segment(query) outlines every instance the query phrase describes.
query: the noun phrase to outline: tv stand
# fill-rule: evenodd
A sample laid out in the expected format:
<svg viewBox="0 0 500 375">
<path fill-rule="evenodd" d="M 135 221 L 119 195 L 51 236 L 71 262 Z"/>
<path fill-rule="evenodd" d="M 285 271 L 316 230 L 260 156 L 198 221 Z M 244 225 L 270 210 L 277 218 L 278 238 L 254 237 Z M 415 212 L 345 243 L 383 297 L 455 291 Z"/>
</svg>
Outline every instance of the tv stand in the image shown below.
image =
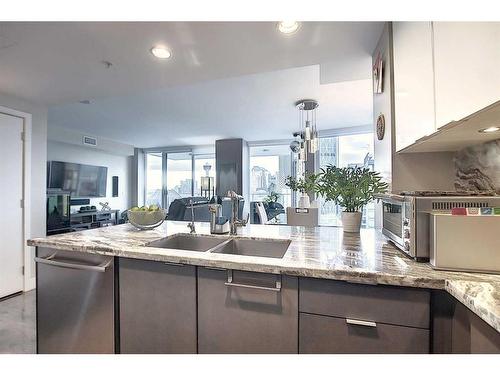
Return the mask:
<svg viewBox="0 0 500 375">
<path fill-rule="evenodd" d="M 108 210 L 104 211 L 95 211 L 76 213 L 71 213 L 71 229 L 74 231 L 78 231 L 90 229 L 119 224 L 119 210 Z"/>
</svg>

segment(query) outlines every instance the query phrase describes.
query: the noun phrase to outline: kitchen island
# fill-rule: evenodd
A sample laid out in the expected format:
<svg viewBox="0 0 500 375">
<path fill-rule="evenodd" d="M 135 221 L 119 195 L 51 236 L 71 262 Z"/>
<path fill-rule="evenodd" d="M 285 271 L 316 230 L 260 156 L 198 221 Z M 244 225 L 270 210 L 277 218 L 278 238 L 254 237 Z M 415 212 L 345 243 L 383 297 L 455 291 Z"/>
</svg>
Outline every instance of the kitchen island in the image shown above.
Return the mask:
<svg viewBox="0 0 500 375">
<path fill-rule="evenodd" d="M 125 304 L 144 303 L 163 292 L 173 301 L 185 295 L 187 303 L 164 301 L 154 306 L 160 311 L 182 305 L 184 310 L 169 312 L 174 315 L 181 314 L 191 321 L 190 327 L 165 328 L 163 336 L 189 337 L 188 331 L 194 337 L 191 343 L 172 352 L 228 352 L 228 347 L 234 352 L 268 352 L 256 342 L 271 338 L 262 336 L 248 347 L 235 345 L 235 339 L 224 342 L 234 332 L 228 328 L 234 321 L 237 338 L 247 335 L 253 329 L 236 324 L 242 320 L 262 319 L 263 332 L 275 332 L 268 326 L 275 323 L 278 332 L 297 330 L 289 338 L 272 344 L 276 352 L 339 352 L 339 348 L 331 346 L 332 339 L 353 333 L 334 330 L 329 337 L 314 337 L 317 327 L 339 324 L 340 317 L 353 326 L 378 326 L 378 348 L 387 344 L 387 352 L 398 352 L 390 342 L 392 337 L 400 337 L 402 341 L 432 341 L 428 348 L 421 345 L 408 351 L 400 348 L 400 352 L 453 352 L 451 338 L 435 340 L 439 331 L 445 334 L 456 324 L 451 303 L 462 303 L 497 335 L 500 330 L 500 276 L 474 273 L 435 271 L 426 263 L 419 263 L 408 258 L 388 242 L 379 231 L 367 229 L 358 234 L 343 233 L 342 228 L 322 227 L 312 228 L 269 225 L 248 225 L 240 229 L 237 236 L 210 236 L 208 223 L 196 223 L 197 234 L 190 235 L 185 222 L 168 221 L 152 231 L 140 231 L 128 224 L 29 240 L 28 245 L 37 247 L 38 259 L 53 259 L 56 253 L 114 258 L 112 291 L 114 296 L 114 309 L 109 308 L 115 322 L 114 338 L 115 352 L 138 352 L 138 347 L 131 344 L 128 351 L 125 338 L 130 327 L 131 342 L 141 333 L 158 331 L 158 323 L 142 332 L 137 329 L 139 313 Z M 183 235 L 204 238 L 218 238 L 221 242 L 231 238 L 258 241 L 265 239 L 290 244 L 283 257 L 252 256 L 218 252 L 217 245 L 207 252 L 147 246 L 163 239 Z M 357 310 L 339 311 L 335 302 L 328 306 L 321 301 L 342 301 L 348 306 L 365 305 L 368 310 L 373 302 L 373 314 L 352 313 Z M 254 289 L 283 295 L 277 311 L 272 308 L 274 295 L 255 302 Z M 348 352 L 373 352 L 371 344 L 356 339 L 348 347 Z M 414 319 L 405 320 L 393 312 L 395 310 L 420 312 Z M 167 278 L 161 279 L 159 265 L 178 267 Z M 232 306 L 228 301 L 229 289 L 244 297 Z M 146 298 L 146 290 L 138 286 L 143 278 L 153 293 Z M 360 301 L 344 300 L 346 293 L 359 295 Z M 236 308 L 245 309 L 254 315 L 234 315 Z M 219 281 L 228 288 L 219 291 L 214 288 Z M 473 344 L 469 343 L 456 352 L 467 352 Z M 160 336 L 152 344 L 159 345 L 166 340 Z M 38 295 L 40 303 L 46 294 L 42 288 Z M 213 309 L 218 300 L 225 309 Z M 171 319 L 177 324 L 180 317 L 176 316 Z M 472 330 L 467 325 L 464 336 Z M 317 347 L 323 338 L 326 345 Z M 450 303 L 439 303 L 449 297 Z M 382 304 L 387 311 L 378 311 Z M 407 327 L 403 332 L 397 327 Z M 285 298 L 289 305 L 282 304 Z"/>
</svg>

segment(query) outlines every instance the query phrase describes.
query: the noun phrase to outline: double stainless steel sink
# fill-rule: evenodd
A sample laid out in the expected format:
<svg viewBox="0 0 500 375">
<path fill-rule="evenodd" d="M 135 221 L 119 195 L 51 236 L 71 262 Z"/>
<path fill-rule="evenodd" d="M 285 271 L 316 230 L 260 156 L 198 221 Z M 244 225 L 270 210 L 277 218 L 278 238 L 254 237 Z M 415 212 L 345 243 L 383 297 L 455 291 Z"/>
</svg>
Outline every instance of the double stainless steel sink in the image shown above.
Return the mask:
<svg viewBox="0 0 500 375">
<path fill-rule="evenodd" d="M 282 258 L 285 254 L 291 242 L 290 240 L 274 239 L 233 238 L 220 238 L 209 236 L 180 233 L 151 242 L 146 245 L 147 247 L 166 248 L 170 249 L 194 251 L 249 256 L 276 258 Z"/>
<path fill-rule="evenodd" d="M 204 252 L 209 250 L 227 241 L 227 239 L 216 238 L 214 237 L 194 235 L 186 234 L 185 233 L 172 235 L 152 242 L 145 245 L 148 247 L 164 248 L 180 250 L 184 250 Z"/>
</svg>

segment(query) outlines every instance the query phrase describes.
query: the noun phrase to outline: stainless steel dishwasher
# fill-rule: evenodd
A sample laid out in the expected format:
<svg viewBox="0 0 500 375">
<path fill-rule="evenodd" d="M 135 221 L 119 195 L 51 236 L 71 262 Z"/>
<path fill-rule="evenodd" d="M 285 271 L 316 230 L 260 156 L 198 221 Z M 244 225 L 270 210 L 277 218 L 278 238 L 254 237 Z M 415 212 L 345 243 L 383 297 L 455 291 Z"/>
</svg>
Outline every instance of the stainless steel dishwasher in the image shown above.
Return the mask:
<svg viewBox="0 0 500 375">
<path fill-rule="evenodd" d="M 64 251 L 47 248 L 37 248 L 37 255 L 35 259 L 37 266 L 37 353 L 115 353 L 114 280 L 114 257 Z"/>
</svg>

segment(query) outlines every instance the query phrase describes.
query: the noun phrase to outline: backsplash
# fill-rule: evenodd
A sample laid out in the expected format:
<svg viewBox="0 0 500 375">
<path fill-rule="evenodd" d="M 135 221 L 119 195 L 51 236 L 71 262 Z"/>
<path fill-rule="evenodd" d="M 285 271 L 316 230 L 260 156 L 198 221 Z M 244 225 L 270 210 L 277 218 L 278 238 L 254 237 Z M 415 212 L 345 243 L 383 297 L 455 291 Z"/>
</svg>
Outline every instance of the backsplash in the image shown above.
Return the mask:
<svg viewBox="0 0 500 375">
<path fill-rule="evenodd" d="M 476 191 L 489 190 L 493 190 L 500 194 L 500 139 L 490 142 L 475 146 L 469 147 L 458 152 L 454 157 L 454 161 L 456 173 L 454 186 L 458 190 L 471 190 Z"/>
</svg>

